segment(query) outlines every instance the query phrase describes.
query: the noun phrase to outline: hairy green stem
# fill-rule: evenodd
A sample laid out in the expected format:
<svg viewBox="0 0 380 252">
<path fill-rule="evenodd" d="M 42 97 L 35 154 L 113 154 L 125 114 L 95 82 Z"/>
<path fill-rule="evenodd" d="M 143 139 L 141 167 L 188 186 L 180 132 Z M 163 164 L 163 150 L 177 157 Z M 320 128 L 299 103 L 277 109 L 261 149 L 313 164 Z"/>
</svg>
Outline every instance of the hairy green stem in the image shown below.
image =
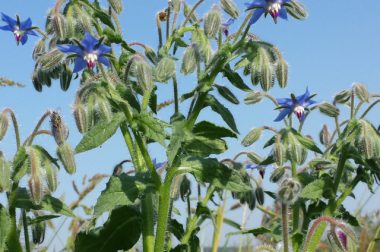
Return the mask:
<svg viewBox="0 0 380 252">
<path fill-rule="evenodd" d="M 169 3 L 167 10 L 166 28 L 166 42 L 169 38 L 170 32 L 170 24 L 171 8 Z"/>
<path fill-rule="evenodd" d="M 25 209 L 22 209 L 22 218 L 24 234 L 25 246 L 25 248 L 26 252 L 30 252 L 31 251 L 30 248 L 29 234 L 28 229 L 28 224 L 27 220 L 26 211 Z"/>
<path fill-rule="evenodd" d="M 12 109 L 8 108 L 4 109 L 4 112 L 8 113 L 11 117 L 11 118 L 13 125 L 15 133 L 16 141 L 17 151 L 20 147 L 20 137 L 18 123 L 15 115 Z"/>
<path fill-rule="evenodd" d="M 157 48 L 161 48 L 163 43 L 162 33 L 161 22 L 160 17 L 159 19 L 159 14 L 157 14 L 156 17 L 156 22 L 158 34 L 159 42 L 159 47 Z"/>
<path fill-rule="evenodd" d="M 212 248 L 212 252 L 217 252 L 222 228 L 223 223 L 224 219 L 224 211 L 226 203 L 226 192 L 224 192 L 223 201 L 223 203 L 218 208 L 217 213 L 216 220 L 213 237 Z"/>
<path fill-rule="evenodd" d="M 355 115 L 354 110 L 355 112 L 355 93 L 353 89 L 351 92 L 351 101 L 350 110 L 351 108 L 350 118 L 351 120 L 354 119 Z"/>
<path fill-rule="evenodd" d="M 288 218 L 288 205 L 284 203 L 283 202 L 281 207 L 282 213 L 282 226 L 283 244 L 284 248 L 283 249 L 284 252 L 289 252 L 289 235 Z"/>
<path fill-rule="evenodd" d="M 182 25 L 184 27 L 190 19 L 192 15 L 194 12 L 203 1 L 204 3 L 204 0 L 199 0 L 193 7 L 186 17 L 186 18 Z"/>
<path fill-rule="evenodd" d="M 198 220 L 199 217 L 196 213 L 191 219 L 188 224 L 186 231 L 182 239 L 181 240 L 181 244 L 186 244 L 188 243 L 190 238 L 191 238 L 191 235 L 196 227 L 196 224 Z M 201 203 L 202 206 L 206 206 L 208 201 L 209 201 L 214 192 L 215 188 L 214 186 L 210 185 L 208 189 L 206 194 Z"/>
</svg>

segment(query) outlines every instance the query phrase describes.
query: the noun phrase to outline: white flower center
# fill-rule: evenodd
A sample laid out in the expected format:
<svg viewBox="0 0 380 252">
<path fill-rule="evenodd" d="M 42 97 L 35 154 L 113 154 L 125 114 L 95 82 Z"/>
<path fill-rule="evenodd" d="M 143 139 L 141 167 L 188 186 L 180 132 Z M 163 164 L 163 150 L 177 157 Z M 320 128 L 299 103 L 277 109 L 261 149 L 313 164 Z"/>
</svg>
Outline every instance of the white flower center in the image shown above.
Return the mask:
<svg viewBox="0 0 380 252">
<path fill-rule="evenodd" d="M 281 9 L 281 4 L 279 3 L 273 3 L 268 6 L 268 11 L 272 16 L 273 17 L 278 17 L 280 9 Z"/>
<path fill-rule="evenodd" d="M 84 59 L 87 63 L 87 67 L 90 68 L 94 68 L 98 59 L 98 55 L 94 53 L 89 53 L 84 56 Z"/>
<path fill-rule="evenodd" d="M 299 120 L 301 120 L 302 116 L 303 117 L 305 109 L 303 106 L 299 105 L 298 105 L 294 108 L 294 112 Z"/>
</svg>

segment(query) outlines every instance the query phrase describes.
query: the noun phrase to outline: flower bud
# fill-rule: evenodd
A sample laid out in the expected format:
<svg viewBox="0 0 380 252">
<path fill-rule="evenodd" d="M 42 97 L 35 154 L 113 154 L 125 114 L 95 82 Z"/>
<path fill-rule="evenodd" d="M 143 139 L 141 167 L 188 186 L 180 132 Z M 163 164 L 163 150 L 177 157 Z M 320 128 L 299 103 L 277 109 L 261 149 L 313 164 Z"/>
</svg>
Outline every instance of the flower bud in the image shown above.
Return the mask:
<svg viewBox="0 0 380 252">
<path fill-rule="evenodd" d="M 118 14 L 120 14 L 122 12 L 123 8 L 122 1 L 120 0 L 108 0 L 108 2 L 112 9 Z"/>
<path fill-rule="evenodd" d="M 208 38 L 215 38 L 215 37 L 220 30 L 221 26 L 221 17 L 219 7 L 216 5 L 214 5 L 209 13 L 207 13 L 204 22 L 204 29 L 205 33 Z"/>
<path fill-rule="evenodd" d="M 349 90 L 344 90 L 340 92 L 335 96 L 334 101 L 334 103 L 338 103 L 343 104 L 345 103 L 350 99 L 351 95 L 351 91 Z"/>
<path fill-rule="evenodd" d="M 259 91 L 249 91 L 251 92 L 247 93 L 246 97 L 244 99 L 245 104 L 253 104 L 257 103 L 261 101 L 263 97 L 263 94 Z"/>
<path fill-rule="evenodd" d="M 319 138 L 321 143 L 322 144 L 326 146 L 328 145 L 330 138 L 330 136 L 328 128 L 326 124 L 324 124 L 322 129 L 319 134 Z"/>
<path fill-rule="evenodd" d="M 67 173 L 72 174 L 74 174 L 76 170 L 76 165 L 74 156 L 74 152 L 71 147 L 67 142 L 62 143 L 64 144 L 58 146 L 57 151 L 57 155 L 60 160 L 62 163 Z"/>
<path fill-rule="evenodd" d="M 299 182 L 292 178 L 286 178 L 281 184 L 280 188 L 278 192 L 278 198 L 285 204 L 291 204 L 295 202 L 298 198 L 301 191 L 302 190 L 301 185 Z"/>
<path fill-rule="evenodd" d="M 255 164 L 259 164 L 263 161 L 262 157 L 260 157 L 257 153 L 253 152 L 251 152 L 247 154 L 247 157 Z"/>
<path fill-rule="evenodd" d="M 250 72 L 251 82 L 252 84 L 256 86 L 257 85 L 260 83 L 261 73 L 261 66 L 257 63 L 252 63 L 250 67 L 243 68 L 248 75 Z"/>
<path fill-rule="evenodd" d="M 57 145 L 61 145 L 67 140 L 69 133 L 68 128 L 64 122 L 63 121 L 61 117 L 58 113 L 57 111 L 52 111 L 50 115 L 51 131 L 54 138 L 57 144 Z"/>
<path fill-rule="evenodd" d="M 55 33 L 59 39 L 64 39 L 66 35 L 65 28 L 65 16 L 62 14 L 58 12 L 57 12 L 51 15 L 52 22 L 52 26 Z"/>
<path fill-rule="evenodd" d="M 63 58 L 64 58 L 64 54 L 57 49 L 58 48 L 53 48 L 48 52 L 40 57 L 39 56 L 38 62 L 41 66 L 41 69 L 44 71 L 51 71 L 53 70 L 60 65 Z"/>
<path fill-rule="evenodd" d="M 278 166 L 282 166 L 285 159 L 285 154 L 286 152 L 284 147 L 282 143 L 281 142 L 281 135 L 276 135 L 275 140 L 275 142 L 273 148 L 273 156 L 275 161 Z"/>
<path fill-rule="evenodd" d="M 257 187 L 255 191 L 255 194 L 258 204 L 263 205 L 264 203 L 264 192 L 262 188 L 263 187 Z"/>
<path fill-rule="evenodd" d="M 321 113 L 326 115 L 330 117 L 335 117 L 339 116 L 340 112 L 340 110 L 335 106 L 329 103 L 325 102 L 321 104 L 318 107 Z"/>
<path fill-rule="evenodd" d="M 303 147 L 299 142 L 296 137 L 292 133 L 288 133 L 287 136 L 288 145 L 287 150 L 287 156 L 288 160 L 290 160 L 294 161 L 298 164 L 302 161 L 303 157 L 302 154 L 303 156 L 302 150 L 303 152 Z"/>
<path fill-rule="evenodd" d="M 9 121 L 7 116 L 7 112 L 6 111 L 2 111 L 0 114 L 0 141 L 2 140 L 7 132 L 8 127 L 9 125 Z"/>
<path fill-rule="evenodd" d="M 181 5 L 181 0 L 169 0 L 169 1 L 171 5 L 171 7 L 174 13 L 179 13 Z"/>
<path fill-rule="evenodd" d="M 45 159 L 44 162 L 45 175 L 46 179 L 46 183 L 50 192 L 52 192 L 56 191 L 58 183 L 57 180 L 57 167 L 53 164 L 47 159 Z"/>
<path fill-rule="evenodd" d="M 38 57 L 44 54 L 46 50 L 45 49 L 45 41 L 46 40 L 42 39 L 41 40 L 40 39 L 34 48 L 32 56 L 33 60 L 37 61 Z"/>
<path fill-rule="evenodd" d="M 80 99 L 77 99 L 77 102 L 74 104 L 73 113 L 75 120 L 76 125 L 79 132 L 83 134 L 84 133 L 89 129 L 88 124 L 87 117 L 87 113 L 86 109 L 82 103 L 81 104 Z"/>
<path fill-rule="evenodd" d="M 186 75 L 192 73 L 196 68 L 199 61 L 199 55 L 198 48 L 196 44 L 190 44 L 186 49 L 182 60 L 181 73 L 185 74 Z"/>
<path fill-rule="evenodd" d="M 135 56 L 131 59 L 132 63 L 132 67 L 135 77 L 136 75 L 137 83 L 145 90 L 150 90 L 153 88 L 152 69 L 150 65 L 146 61 L 143 57 L 136 55 L 138 56 Z"/>
<path fill-rule="evenodd" d="M 191 183 L 189 179 L 185 176 L 184 176 L 181 183 L 180 188 L 180 196 L 183 202 L 184 200 L 185 202 L 185 198 L 189 197 L 191 193 Z"/>
<path fill-rule="evenodd" d="M 262 132 L 262 128 L 254 128 L 245 136 L 241 143 L 244 147 L 247 147 L 251 145 L 258 140 L 261 136 Z"/>
<path fill-rule="evenodd" d="M 243 202 L 242 202 L 242 198 L 240 201 L 241 203 L 248 203 L 247 204 L 250 210 L 254 210 L 254 209 L 256 205 L 256 196 L 254 192 L 252 191 L 254 190 L 244 193 L 243 200 Z"/>
<path fill-rule="evenodd" d="M 368 104 L 370 97 L 370 95 L 366 86 L 360 83 L 356 83 L 354 86 L 354 91 L 356 95 L 362 102 L 367 102 Z"/>
<path fill-rule="evenodd" d="M 0 150 L 0 192 L 9 192 L 11 185 L 11 168 L 7 161 L 3 155 L 3 154 Z"/>
<path fill-rule="evenodd" d="M 276 75 L 279 86 L 282 88 L 286 87 L 288 78 L 288 65 L 286 61 L 283 59 L 281 57 L 277 63 L 276 70 Z"/>
<path fill-rule="evenodd" d="M 65 29 L 66 27 L 66 36 L 70 38 L 73 37 L 75 37 L 76 31 L 77 22 L 76 21 L 72 16 L 66 16 Z"/>
<path fill-rule="evenodd" d="M 358 121 L 358 126 L 357 128 L 358 132 L 354 135 L 356 135 L 354 145 L 358 150 L 359 153 L 363 155 L 366 159 L 373 159 L 380 158 L 380 139 L 375 129 L 370 123 L 363 119 L 362 119 Z"/>
<path fill-rule="evenodd" d="M 236 19 L 239 17 L 239 10 L 233 0 L 220 0 L 222 8 L 225 12 L 233 18 Z"/>
<path fill-rule="evenodd" d="M 110 121 L 112 120 L 113 114 L 112 109 L 110 104 L 106 99 L 99 97 L 98 96 L 95 100 L 94 109 L 97 115 L 101 120 Z"/>
<path fill-rule="evenodd" d="M 258 51 L 260 62 L 260 84 L 263 90 L 266 91 L 273 87 L 274 83 L 274 77 L 273 68 L 268 53 L 265 49 L 261 48 Z"/>
<path fill-rule="evenodd" d="M 275 169 L 271 175 L 270 177 L 270 181 L 274 183 L 276 183 L 281 180 L 285 173 L 285 168 L 281 167 L 276 169 Z"/>
<path fill-rule="evenodd" d="M 167 11 L 165 10 L 160 11 L 158 14 L 157 14 L 160 21 L 163 22 L 167 20 Z"/>
<path fill-rule="evenodd" d="M 32 238 L 33 242 L 35 245 L 42 244 L 44 240 L 45 236 L 46 226 L 46 221 L 42 221 L 32 224 L 31 228 L 32 232 Z M 38 217 L 37 215 L 36 217 Z"/>
<path fill-rule="evenodd" d="M 158 63 L 156 69 L 156 80 L 160 82 L 166 82 L 174 76 L 176 72 L 175 63 L 173 59 L 169 57 L 163 57 Z"/>
<path fill-rule="evenodd" d="M 153 49 L 147 46 L 143 47 L 145 48 L 145 55 L 153 64 L 157 64 L 158 59 L 156 54 Z"/>
<path fill-rule="evenodd" d="M 42 169 L 41 160 L 41 155 L 40 151 L 32 146 L 27 148 L 27 153 L 28 157 L 30 174 L 31 174 L 28 182 L 32 198 L 34 203 L 38 205 L 41 201 L 43 196 L 43 183 L 41 173 Z"/>
<path fill-rule="evenodd" d="M 190 7 L 186 2 L 183 2 L 184 6 L 183 13 L 184 11 L 184 16 L 187 17 L 189 16 L 192 9 L 191 5 Z M 198 17 L 197 17 L 195 12 L 193 12 L 190 17 L 190 19 L 189 19 L 191 23 L 198 22 Z"/>
</svg>

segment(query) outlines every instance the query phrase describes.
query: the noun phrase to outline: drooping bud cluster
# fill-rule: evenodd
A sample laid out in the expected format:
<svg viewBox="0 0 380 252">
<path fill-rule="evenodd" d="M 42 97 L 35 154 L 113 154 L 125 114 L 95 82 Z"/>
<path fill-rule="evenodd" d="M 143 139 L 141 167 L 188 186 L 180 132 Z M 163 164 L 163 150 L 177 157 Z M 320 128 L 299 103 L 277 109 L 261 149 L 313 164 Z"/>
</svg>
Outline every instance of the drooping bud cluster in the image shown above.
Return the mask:
<svg viewBox="0 0 380 252">
<path fill-rule="evenodd" d="M 138 84 L 140 86 L 145 90 L 151 90 L 153 87 L 153 72 L 152 68 L 148 63 L 142 56 L 138 55 L 134 55 L 129 61 L 127 65 L 126 73 L 126 77 L 127 76 L 131 73 L 135 76 Z"/>
<path fill-rule="evenodd" d="M 280 186 L 280 188 L 277 195 L 280 200 L 285 204 L 291 204 L 295 202 L 297 200 L 302 189 L 301 184 L 296 180 L 292 178 L 288 178 L 284 179 Z"/>
<path fill-rule="evenodd" d="M 193 43 L 187 47 L 184 53 L 181 69 L 181 72 L 186 75 L 192 73 L 193 73 L 196 68 L 198 63 L 199 63 L 199 53 L 197 44 L 195 44 Z"/>
<path fill-rule="evenodd" d="M 174 60 L 171 58 L 167 56 L 164 56 L 158 63 L 156 69 L 156 80 L 160 82 L 166 82 L 174 76 L 176 71 L 175 64 Z"/>
</svg>

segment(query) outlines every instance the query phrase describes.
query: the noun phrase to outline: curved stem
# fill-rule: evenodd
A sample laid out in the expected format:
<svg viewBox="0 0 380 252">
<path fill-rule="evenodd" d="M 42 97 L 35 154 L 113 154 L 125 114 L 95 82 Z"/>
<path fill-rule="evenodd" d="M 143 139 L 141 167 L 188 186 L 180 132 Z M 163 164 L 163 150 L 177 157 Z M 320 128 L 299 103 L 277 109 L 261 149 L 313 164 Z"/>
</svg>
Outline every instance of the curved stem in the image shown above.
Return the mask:
<svg viewBox="0 0 380 252">
<path fill-rule="evenodd" d="M 24 143 L 24 145 L 31 145 L 33 141 L 39 130 L 39 129 L 46 118 L 51 115 L 51 111 L 50 110 L 46 112 L 45 112 L 39 120 L 34 129 L 32 133 L 28 138 L 29 139 L 30 139 L 29 141 Z"/>
<path fill-rule="evenodd" d="M 17 120 L 14 113 L 12 109 L 8 108 L 4 109 L 4 112 L 8 113 L 11 117 L 14 128 L 16 140 L 17 151 L 20 147 L 20 139 L 19 128 Z"/>
<path fill-rule="evenodd" d="M 171 8 L 169 3 L 167 10 L 166 28 L 166 41 L 168 41 L 170 32 L 170 24 Z"/>
<path fill-rule="evenodd" d="M 238 39 L 238 38 L 242 32 L 243 30 L 243 29 L 251 18 L 253 14 L 253 11 L 250 11 L 247 15 L 239 29 L 235 35 L 234 33 L 234 42 L 233 40 L 234 44 Z"/>
<path fill-rule="evenodd" d="M 203 0 L 199 0 L 193 7 L 186 17 L 185 21 L 183 22 L 182 27 L 184 27 L 190 19 L 192 15 L 198 6 L 203 2 L 205 1 Z"/>
<path fill-rule="evenodd" d="M 376 104 L 380 103 L 380 99 L 377 100 L 370 105 L 361 116 L 360 119 L 363 119 L 370 111 Z"/>
<path fill-rule="evenodd" d="M 159 47 L 157 48 L 161 48 L 163 43 L 162 35 L 161 22 L 159 16 L 159 14 L 157 14 L 156 17 L 156 22 L 158 35 L 159 41 Z"/>
<path fill-rule="evenodd" d="M 52 136 L 52 135 L 51 131 L 47 130 L 40 130 L 36 132 L 35 137 L 39 135 L 48 135 Z M 23 145 L 25 145 L 29 140 L 30 142 L 30 137 L 32 136 L 30 136 L 24 141 Z"/>
</svg>

